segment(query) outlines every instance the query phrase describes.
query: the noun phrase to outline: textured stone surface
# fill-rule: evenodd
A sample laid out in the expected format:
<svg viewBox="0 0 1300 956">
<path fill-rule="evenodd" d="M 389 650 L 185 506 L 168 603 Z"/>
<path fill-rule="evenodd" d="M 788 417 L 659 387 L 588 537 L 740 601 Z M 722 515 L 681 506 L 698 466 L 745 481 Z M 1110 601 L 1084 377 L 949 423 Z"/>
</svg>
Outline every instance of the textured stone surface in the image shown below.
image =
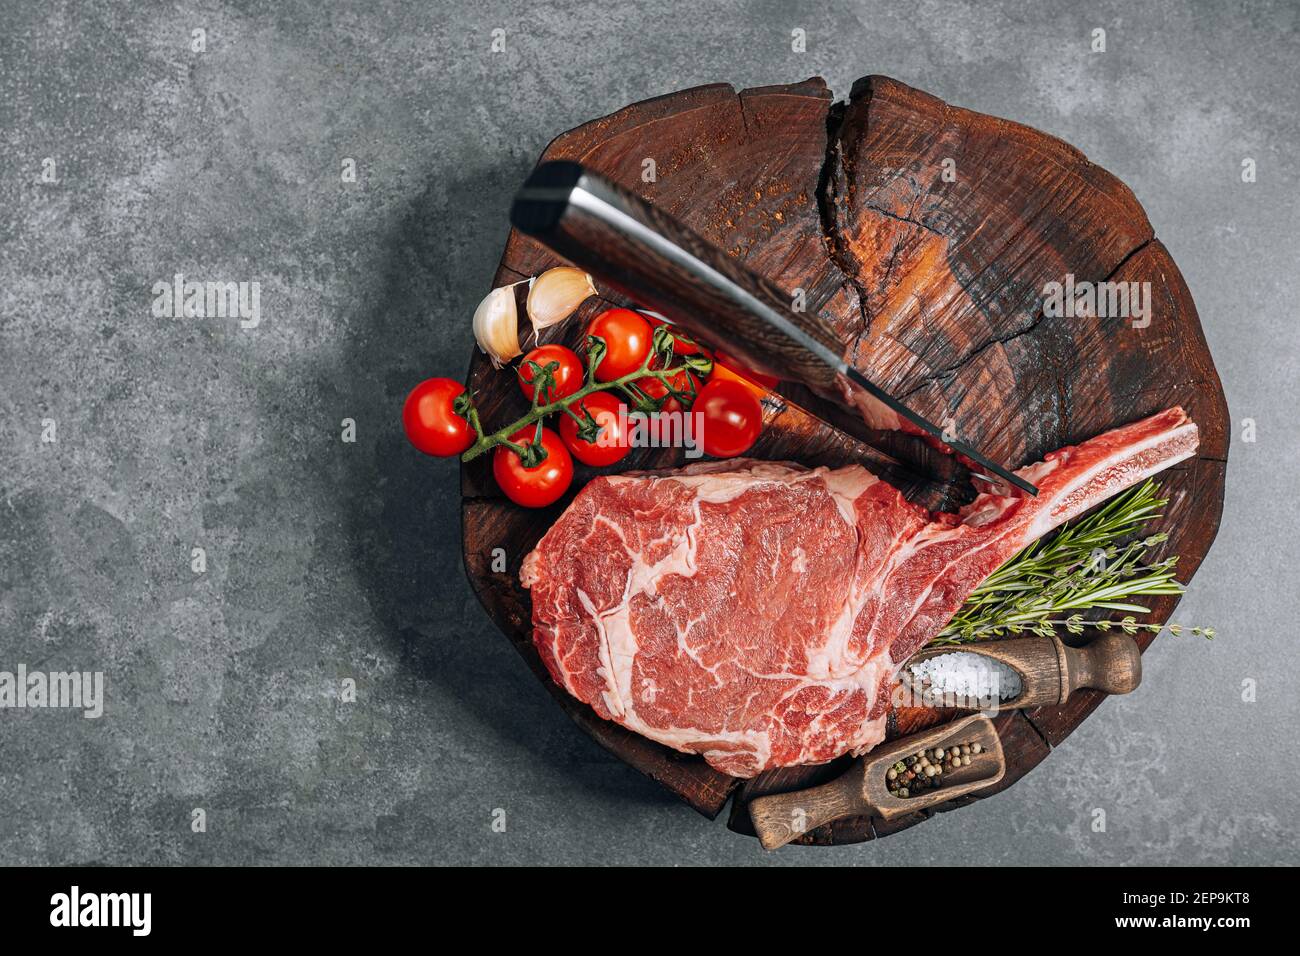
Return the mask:
<svg viewBox="0 0 1300 956">
<path fill-rule="evenodd" d="M 68 711 L 0 711 L 0 862 L 506 862 L 1119 863 L 1297 862 L 1297 839 L 1294 661 L 1300 336 L 1297 303 L 1300 28 L 1293 4 L 1234 5 L 1014 3 L 648 5 L 448 3 L 148 5 L 89 1 L 73 5 L 0 2 L 0 669 L 104 670 L 108 701 L 99 721 Z M 1030 123 L 1074 143 L 1133 187 L 1194 291 L 1236 423 L 1222 531 L 1177 616 L 1220 628 L 1216 642 L 1161 637 L 1146 658 L 1147 683 L 1132 697 L 1110 701 L 1035 772 L 1006 794 L 872 845 L 763 855 L 756 844 L 701 819 L 599 749 L 570 724 L 479 610 L 459 566 L 455 464 L 422 459 L 404 445 L 397 414 L 406 388 L 425 375 L 464 373 L 471 313 L 499 258 L 509 194 L 553 134 L 637 99 L 708 81 L 754 86 L 823 74 L 838 93 L 864 72 L 885 72 L 961 105 Z M 152 285 L 179 272 L 196 279 L 261 283 L 261 321 L 154 317 Z M 1107 29 L 1107 53 L 1088 51 L 1093 28 Z M 1258 183 L 1240 182 L 1242 158 L 1257 160 Z M 807 53 L 789 52 L 793 28 L 807 30 Z M 191 833 L 192 808 L 207 810 L 207 833 Z M 207 572 L 191 572 L 192 547 L 206 549 Z M 496 27 L 506 29 L 506 52 L 488 53 Z M 356 160 L 357 182 L 340 181 L 342 159 Z M 358 701 L 339 700 L 343 679 L 356 680 Z M 356 420 L 356 443 L 341 441 L 342 419 Z M 1093 833 L 1094 808 L 1106 809 L 1106 833 Z M 41 442 L 44 419 L 56 421 L 56 443 Z M 1257 702 L 1241 701 L 1245 679 L 1257 681 Z M 1241 442 L 1244 419 L 1256 422 L 1257 441 Z M 206 30 L 206 51 L 189 48 L 196 28 Z"/>
</svg>

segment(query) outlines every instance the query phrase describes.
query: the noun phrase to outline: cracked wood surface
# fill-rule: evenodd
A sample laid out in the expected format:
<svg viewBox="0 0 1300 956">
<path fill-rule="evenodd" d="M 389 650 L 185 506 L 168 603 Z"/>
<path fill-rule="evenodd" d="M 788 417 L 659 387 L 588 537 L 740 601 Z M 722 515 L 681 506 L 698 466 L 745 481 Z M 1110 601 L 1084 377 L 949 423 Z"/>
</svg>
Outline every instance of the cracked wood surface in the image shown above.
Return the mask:
<svg viewBox="0 0 1300 956">
<path fill-rule="evenodd" d="M 857 366 L 935 421 L 950 420 L 964 438 L 1016 468 L 1045 453 L 1174 404 L 1182 404 L 1201 427 L 1200 455 L 1166 473 L 1161 483 L 1172 502 L 1161 524 L 1186 582 L 1214 540 L 1222 504 L 1227 444 L 1225 400 L 1187 286 L 1131 191 L 1073 147 L 1031 128 L 955 107 L 883 76 L 855 83 L 847 103 L 837 105 L 821 80 L 737 92 L 721 83 L 638 103 L 557 137 L 541 159 L 576 159 L 647 198 L 735 257 L 788 290 L 804 288 L 810 306 L 837 329 Z M 528 595 L 516 581 L 520 562 L 572 497 L 539 512 L 516 508 L 499 496 L 486 456 L 461 469 L 466 570 L 481 602 L 570 716 L 600 743 L 710 817 L 735 793 L 730 827 L 751 833 L 744 805 L 753 796 L 811 785 L 841 773 L 846 762 L 772 771 L 744 784 L 602 719 L 551 683 L 530 642 Z M 929 507 L 953 507 L 970 494 L 962 469 L 912 437 L 877 432 L 792 385 L 765 408 L 766 427 L 755 456 L 833 465 L 859 460 Z M 1074 694 L 1066 706 L 1001 715 L 997 722 L 1009 763 L 1002 790 L 1030 770 L 1099 705 L 1102 694 Z M 1151 282 L 1152 322 L 1139 330 L 1123 319 L 1043 315 L 1043 286 L 1068 274 L 1080 281 Z M 508 422 L 526 409 L 511 374 L 496 371 L 476 352 L 468 373 L 485 422 Z M 550 252 L 511 230 L 494 284 L 506 284 L 560 263 Z M 889 823 L 863 818 L 840 821 L 803 837 L 807 844 L 860 842 L 914 825 L 929 813 Z M 585 320 L 610 304 L 632 304 L 614 298 L 589 300 L 570 321 L 544 332 L 540 340 L 578 344 Z M 639 449 L 615 469 L 672 467 L 683 462 L 677 449 Z M 891 714 L 891 737 L 911 732 L 955 715 L 906 709 Z M 1161 597 L 1150 619 L 1166 621 L 1178 601 Z M 492 571 L 493 548 L 506 549 L 507 570 Z M 580 467 L 573 491 L 601 470 Z M 645 160 L 654 160 L 655 180 L 644 181 Z M 833 421 L 837 428 L 804 411 L 802 405 Z"/>
</svg>

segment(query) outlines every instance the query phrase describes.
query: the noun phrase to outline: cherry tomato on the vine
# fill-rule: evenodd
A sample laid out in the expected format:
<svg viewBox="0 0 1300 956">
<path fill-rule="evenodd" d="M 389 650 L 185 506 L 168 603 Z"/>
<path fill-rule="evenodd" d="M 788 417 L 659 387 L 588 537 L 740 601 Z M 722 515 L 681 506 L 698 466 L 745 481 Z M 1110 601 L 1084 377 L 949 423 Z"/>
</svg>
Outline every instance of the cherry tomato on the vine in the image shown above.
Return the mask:
<svg viewBox="0 0 1300 956">
<path fill-rule="evenodd" d="M 752 446 L 762 430 L 762 407 L 751 389 L 736 380 L 718 379 L 709 382 L 700 390 L 692 410 L 703 414 L 702 446 L 705 452 L 713 457 L 726 458 L 740 455 Z"/>
<path fill-rule="evenodd" d="M 573 478 L 573 463 L 569 452 L 559 435 L 549 428 L 542 428 L 541 443 L 546 453 L 546 458 L 533 467 L 526 467 L 518 454 L 510 447 L 503 445 L 497 447 L 493 454 L 493 474 L 499 486 L 510 500 L 527 507 L 543 507 L 557 501 L 568 488 Z M 512 435 L 510 440 L 521 445 L 530 444 L 536 435 L 536 425 L 529 425 Z"/>
<path fill-rule="evenodd" d="M 530 350 L 520 363 L 518 377 L 522 393 L 531 401 L 535 393 L 533 382 L 535 372 L 530 362 L 543 369 L 553 362 L 558 366 L 552 372 L 554 383 L 541 398 L 540 404 L 549 404 L 577 392 L 584 384 L 584 366 L 578 356 L 569 348 L 555 344 L 549 344 Z"/>
<path fill-rule="evenodd" d="M 571 416 L 562 412 L 559 418 L 559 432 L 566 446 L 579 461 L 592 466 L 604 466 L 616 463 L 629 453 L 627 406 L 610 392 L 603 391 L 592 393 L 569 406 L 576 415 L 585 419 L 584 407 L 600 430 L 593 441 L 579 436 L 579 423 Z"/>
<path fill-rule="evenodd" d="M 659 410 L 663 412 L 678 412 L 684 409 L 683 401 L 670 394 L 669 389 L 662 380 L 654 375 L 634 380 L 633 384 L 653 400 L 665 399 Z M 689 397 L 692 393 L 698 394 L 700 388 L 698 380 L 689 370 L 683 369 L 669 376 L 674 390 Z"/>
<path fill-rule="evenodd" d="M 599 337 L 605 341 L 606 352 L 596 369 L 596 378 L 601 381 L 610 381 L 632 373 L 641 367 L 651 349 L 653 330 L 646 318 L 631 309 L 616 308 L 604 311 L 593 319 L 587 329 L 587 335 Z"/>
<path fill-rule="evenodd" d="M 708 353 L 684 331 L 680 330 L 677 326 L 652 316 L 647 316 L 647 321 L 652 325 L 652 329 L 663 326 L 668 328 L 672 331 L 674 339 L 674 354 L 681 356 Z"/>
<path fill-rule="evenodd" d="M 404 428 L 409 440 L 417 449 L 426 454 L 442 457 L 458 456 L 473 444 L 476 436 L 468 421 L 454 410 L 456 399 L 466 391 L 464 385 L 449 378 L 430 378 L 418 384 L 409 394 L 404 403 L 402 415 Z"/>
</svg>

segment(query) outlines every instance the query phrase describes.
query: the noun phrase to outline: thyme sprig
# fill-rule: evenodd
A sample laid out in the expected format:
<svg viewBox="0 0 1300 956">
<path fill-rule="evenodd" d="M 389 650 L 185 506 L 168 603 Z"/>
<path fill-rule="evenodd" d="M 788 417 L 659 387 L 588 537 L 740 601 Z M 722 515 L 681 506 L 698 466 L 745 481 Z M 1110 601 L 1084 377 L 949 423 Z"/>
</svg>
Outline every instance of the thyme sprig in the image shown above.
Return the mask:
<svg viewBox="0 0 1300 956">
<path fill-rule="evenodd" d="M 1149 607 L 1133 601 L 1142 597 L 1183 594 L 1185 589 L 1175 578 L 1176 556 L 1152 563 L 1146 553 L 1168 539 L 1163 532 L 1135 538 L 1146 524 L 1159 516 L 1168 499 L 1160 498 L 1155 481 L 1148 479 L 1084 518 L 1064 526 L 1054 535 L 1036 542 L 1015 555 L 974 590 L 957 614 L 931 644 L 957 644 L 1017 634 L 1052 635 L 1059 626 L 1071 634 L 1080 634 L 1089 628 L 1105 631 L 1115 628 L 1131 635 L 1143 631 L 1158 633 L 1164 625 L 1137 621 L 1134 613 L 1149 613 Z M 1096 610 L 1131 612 L 1119 620 L 1085 618 L 1082 612 Z M 1187 632 L 1213 639 L 1214 628 L 1167 626 L 1174 635 Z"/>
</svg>

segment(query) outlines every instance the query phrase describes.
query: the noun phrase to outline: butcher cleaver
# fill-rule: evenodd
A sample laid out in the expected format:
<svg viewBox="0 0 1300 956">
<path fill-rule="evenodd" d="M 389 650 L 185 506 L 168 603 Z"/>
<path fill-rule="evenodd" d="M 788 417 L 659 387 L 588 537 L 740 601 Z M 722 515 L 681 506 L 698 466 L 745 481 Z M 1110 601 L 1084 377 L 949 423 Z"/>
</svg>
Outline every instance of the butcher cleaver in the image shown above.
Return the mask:
<svg viewBox="0 0 1300 956">
<path fill-rule="evenodd" d="M 725 351 L 750 368 L 786 380 L 802 382 L 824 397 L 854 406 L 870 420 L 894 413 L 1000 478 L 1035 496 L 1036 487 L 906 406 L 845 361 L 843 346 L 831 328 L 816 315 L 794 310 L 791 297 L 690 231 L 666 213 L 577 163 L 559 160 L 538 165 L 516 195 L 510 215 L 513 225 L 612 288 L 665 317 L 708 346 Z"/>
</svg>

